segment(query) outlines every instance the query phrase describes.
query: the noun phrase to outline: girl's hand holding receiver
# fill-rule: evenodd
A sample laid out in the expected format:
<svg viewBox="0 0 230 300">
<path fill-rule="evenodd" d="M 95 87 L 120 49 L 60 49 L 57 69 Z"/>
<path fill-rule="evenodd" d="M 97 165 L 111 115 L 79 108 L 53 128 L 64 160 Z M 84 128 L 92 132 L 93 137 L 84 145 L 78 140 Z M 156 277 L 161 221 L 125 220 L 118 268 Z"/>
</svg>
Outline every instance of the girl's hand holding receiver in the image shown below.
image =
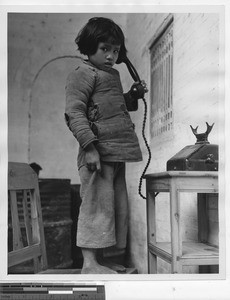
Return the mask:
<svg viewBox="0 0 230 300">
<path fill-rule="evenodd" d="M 135 82 L 132 86 L 130 92 L 132 97 L 137 100 L 144 97 L 144 94 L 148 92 L 147 86 L 144 80 L 140 81 L 142 82 Z"/>
</svg>

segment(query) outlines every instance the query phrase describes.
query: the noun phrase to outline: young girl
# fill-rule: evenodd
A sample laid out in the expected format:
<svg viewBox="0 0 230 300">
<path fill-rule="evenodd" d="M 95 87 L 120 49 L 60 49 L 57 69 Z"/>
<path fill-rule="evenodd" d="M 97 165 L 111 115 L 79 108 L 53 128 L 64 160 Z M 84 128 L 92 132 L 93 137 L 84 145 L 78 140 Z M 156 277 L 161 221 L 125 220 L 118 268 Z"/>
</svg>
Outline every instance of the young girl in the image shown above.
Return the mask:
<svg viewBox="0 0 230 300">
<path fill-rule="evenodd" d="M 126 55 L 126 50 L 123 33 L 119 26 L 109 19 L 100 17 L 90 19 L 78 35 L 75 41 L 78 46 L 80 52 L 88 57 L 68 76 L 66 86 L 66 101 L 65 118 L 68 126 L 79 143 L 78 167 L 81 184 L 80 194 L 82 199 L 78 222 L 77 245 L 81 247 L 84 261 L 82 270 L 82 274 L 113 274 L 117 272 L 99 263 L 97 259 L 97 251 L 114 245 L 119 249 L 125 249 L 126 241 L 128 222 L 128 203 L 125 176 L 125 162 L 137 162 L 143 160 L 137 137 L 128 111 L 137 110 L 138 106 L 137 100 L 142 97 L 147 90 L 145 82 L 135 83 L 129 92 L 124 94 L 122 88 L 118 71 L 113 68 L 115 63 L 121 63 Z"/>
</svg>

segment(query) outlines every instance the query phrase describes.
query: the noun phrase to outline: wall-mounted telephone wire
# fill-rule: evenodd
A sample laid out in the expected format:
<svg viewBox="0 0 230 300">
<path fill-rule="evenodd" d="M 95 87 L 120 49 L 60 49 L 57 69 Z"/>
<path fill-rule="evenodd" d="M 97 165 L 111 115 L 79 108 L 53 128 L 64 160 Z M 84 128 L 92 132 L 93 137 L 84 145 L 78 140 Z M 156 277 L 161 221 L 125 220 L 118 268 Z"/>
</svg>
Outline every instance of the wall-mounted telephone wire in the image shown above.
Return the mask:
<svg viewBox="0 0 230 300">
<path fill-rule="evenodd" d="M 146 199 L 146 196 L 143 195 L 141 189 L 142 191 L 142 183 L 147 169 L 151 161 L 151 151 L 147 141 L 147 139 L 145 135 L 145 129 L 147 117 L 147 103 L 144 97 L 142 98 L 144 105 L 144 116 L 142 126 L 142 136 L 148 152 L 148 159 L 145 167 L 142 173 L 140 178 L 139 183 L 138 191 L 140 196 L 144 199 Z M 130 74 L 135 82 L 141 82 L 140 78 L 136 70 L 133 65 L 127 57 L 123 60 L 126 65 L 130 73 Z"/>
<path fill-rule="evenodd" d="M 33 88 L 37 79 L 39 75 L 46 67 L 48 65 L 54 61 L 62 59 L 70 58 L 73 59 L 81 59 L 81 57 L 76 55 L 65 55 L 63 56 L 58 56 L 54 58 L 51 59 L 42 65 L 41 67 L 36 73 L 31 83 L 31 85 L 29 95 L 28 114 L 28 152 L 27 154 L 28 158 L 28 162 L 31 162 L 31 125 L 32 119 L 31 121 L 32 110 L 33 92 Z"/>
</svg>

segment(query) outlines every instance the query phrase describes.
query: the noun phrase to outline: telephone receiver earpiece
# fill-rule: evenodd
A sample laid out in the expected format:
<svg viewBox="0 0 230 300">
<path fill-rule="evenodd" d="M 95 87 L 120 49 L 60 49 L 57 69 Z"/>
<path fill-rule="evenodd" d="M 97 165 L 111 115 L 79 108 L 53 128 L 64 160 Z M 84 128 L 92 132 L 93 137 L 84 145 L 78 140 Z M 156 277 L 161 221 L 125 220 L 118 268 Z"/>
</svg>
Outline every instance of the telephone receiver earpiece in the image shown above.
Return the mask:
<svg viewBox="0 0 230 300">
<path fill-rule="evenodd" d="M 128 58 L 129 57 L 125 56 L 122 61 L 122 62 L 126 64 L 127 67 L 130 74 L 135 82 L 141 82 L 140 78 L 137 71 L 131 62 Z"/>
</svg>

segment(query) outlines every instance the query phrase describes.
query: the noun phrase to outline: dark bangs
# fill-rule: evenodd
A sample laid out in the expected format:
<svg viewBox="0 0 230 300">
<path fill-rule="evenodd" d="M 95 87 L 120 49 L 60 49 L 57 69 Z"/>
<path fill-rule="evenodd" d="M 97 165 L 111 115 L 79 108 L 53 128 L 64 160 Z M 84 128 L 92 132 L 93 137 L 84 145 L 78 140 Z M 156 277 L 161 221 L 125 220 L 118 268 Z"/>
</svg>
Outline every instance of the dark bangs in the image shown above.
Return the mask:
<svg viewBox="0 0 230 300">
<path fill-rule="evenodd" d="M 107 42 L 112 44 L 113 45 L 120 45 L 124 44 L 124 35 L 119 32 L 118 32 L 112 28 L 106 28 L 105 31 L 98 33 L 97 38 L 98 42 Z"/>
</svg>

